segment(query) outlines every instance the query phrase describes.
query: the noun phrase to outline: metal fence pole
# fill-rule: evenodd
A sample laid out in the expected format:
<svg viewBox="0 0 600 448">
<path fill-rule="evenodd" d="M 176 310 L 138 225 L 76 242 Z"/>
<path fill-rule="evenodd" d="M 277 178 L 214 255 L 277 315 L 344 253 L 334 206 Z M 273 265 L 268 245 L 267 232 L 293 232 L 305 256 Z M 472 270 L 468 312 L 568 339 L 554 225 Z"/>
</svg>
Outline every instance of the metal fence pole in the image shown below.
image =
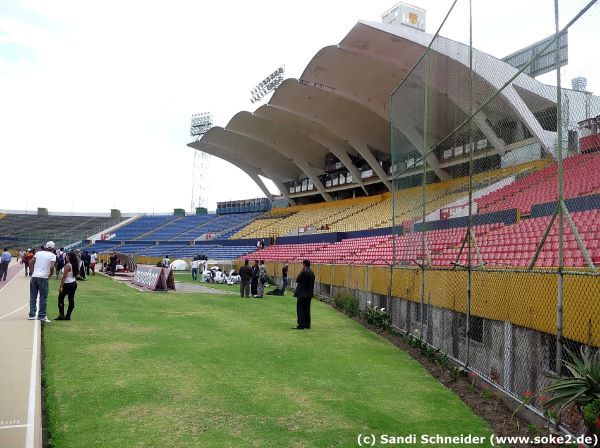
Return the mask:
<svg viewBox="0 0 600 448">
<path fill-rule="evenodd" d="M 426 192 L 427 170 L 427 163 L 425 155 L 428 153 L 428 101 L 429 65 L 429 54 L 426 54 L 424 59 L 425 63 L 424 90 L 424 121 L 423 144 L 423 152 L 421 157 L 423 162 L 422 185 L 421 191 L 422 201 L 422 245 L 422 254 L 424 254 L 426 250 L 426 245 L 425 241 L 427 228 L 426 223 Z M 420 314 L 419 318 L 420 322 L 420 333 L 419 338 L 422 340 L 424 328 L 424 312 L 425 270 L 425 263 L 422 259 L 421 266 L 421 280 L 420 303 Z"/>
<path fill-rule="evenodd" d="M 473 237 L 472 228 L 472 221 L 473 181 L 473 155 L 474 151 L 473 140 L 473 89 L 473 44 L 472 9 L 472 0 L 469 0 L 469 163 L 468 210 L 467 239 L 468 246 L 467 261 L 467 285 L 466 324 L 466 352 L 465 365 L 468 366 L 470 359 L 470 339 L 471 310 L 472 290 L 472 280 L 471 257 Z"/>
<path fill-rule="evenodd" d="M 558 246 L 558 259 L 559 263 L 558 270 L 557 312 L 556 333 L 556 371 L 559 376 L 562 368 L 563 303 L 564 285 L 563 271 L 564 269 L 563 250 L 564 228 L 564 216 L 562 204 L 564 199 L 563 184 L 563 178 L 564 174 L 563 169 L 562 138 L 563 134 L 562 129 L 563 122 L 562 117 L 562 98 L 561 79 L 560 56 L 557 52 L 556 57 L 557 102 L 556 106 L 557 130 L 558 186 L 558 203 L 559 207 L 558 214 L 559 233 Z M 559 11 L 558 0 L 554 0 L 555 26 L 555 51 L 559 51 L 560 47 L 559 40 Z"/>
</svg>

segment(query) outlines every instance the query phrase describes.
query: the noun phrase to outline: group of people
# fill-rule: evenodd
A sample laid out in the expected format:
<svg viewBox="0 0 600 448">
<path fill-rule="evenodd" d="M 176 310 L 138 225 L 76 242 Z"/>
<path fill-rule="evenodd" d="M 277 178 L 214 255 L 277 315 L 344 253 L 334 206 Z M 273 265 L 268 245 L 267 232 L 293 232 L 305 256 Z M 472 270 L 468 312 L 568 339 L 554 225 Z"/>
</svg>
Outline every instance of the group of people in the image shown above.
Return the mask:
<svg viewBox="0 0 600 448">
<path fill-rule="evenodd" d="M 52 322 L 47 318 L 47 304 L 49 281 L 56 271 L 57 278 L 62 271 L 58 292 L 58 306 L 59 314 L 56 320 L 70 320 L 75 304 L 75 296 L 78 279 L 85 279 L 86 273 L 95 275 L 96 253 L 90 254 L 73 250 L 66 252 L 61 247 L 57 252 L 54 242 L 49 241 L 36 251 L 29 249 L 25 252 L 19 252 L 20 261 L 25 267 L 25 275 L 30 277 L 30 297 L 29 320 L 37 319 L 46 323 Z M 310 260 L 304 260 L 302 270 L 297 277 L 294 295 L 297 299 L 297 330 L 311 329 L 310 306 L 314 291 L 314 274 L 310 268 Z M 265 286 L 270 282 L 264 260 L 255 260 L 251 268 L 247 259 L 239 271 L 240 281 L 240 295 L 247 298 L 251 295 L 256 298 L 263 298 Z M 0 279 L 6 279 L 6 272 L 12 257 L 6 247 L 0 257 Z M 204 267 L 205 257 L 196 256 L 192 263 L 192 276 L 195 281 L 200 266 Z M 285 293 L 288 283 L 288 264 L 282 266 L 282 288 Z M 110 259 L 109 265 L 114 273 L 117 257 L 113 254 Z M 64 307 L 64 298 L 68 298 L 68 307 L 65 314 Z M 165 255 L 164 263 L 169 257 Z"/>
<path fill-rule="evenodd" d="M 56 320 L 70 320 L 75 304 L 75 295 L 77 288 L 77 280 L 85 279 L 86 261 L 79 252 L 72 250 L 66 253 L 62 247 L 57 252 L 54 242 L 49 241 L 37 250 L 29 249 L 22 254 L 20 262 L 25 266 L 26 276 L 30 276 L 30 295 L 29 320 L 37 319 L 46 323 L 52 322 L 47 318 L 47 301 L 49 290 L 49 279 L 56 273 L 57 277 L 62 272 L 58 290 L 58 306 L 59 314 Z M 68 305 L 66 314 L 64 308 L 64 298 L 68 298 Z M 93 258 L 90 255 L 89 269 Z"/>
<path fill-rule="evenodd" d="M 116 254 L 114 253 L 113 252 L 109 258 L 108 263 L 105 259 L 102 264 L 101 271 L 110 276 L 114 276 L 116 274 L 118 265 L 118 258 Z"/>
<path fill-rule="evenodd" d="M 198 277 L 198 273 L 203 273 L 206 268 L 208 259 L 206 255 L 198 255 L 193 258 L 191 265 L 191 270 L 192 280 L 196 281 Z"/>
<path fill-rule="evenodd" d="M 249 260 L 246 259 L 243 266 L 239 269 L 240 283 L 240 291 L 241 297 L 249 298 L 251 294 L 255 298 L 263 298 L 265 285 L 269 283 L 270 278 L 267 274 L 266 268 L 264 260 L 255 260 L 252 267 L 249 266 Z"/>
<path fill-rule="evenodd" d="M 294 295 L 297 299 L 297 325 L 294 329 L 301 330 L 310 329 L 311 323 L 310 305 L 314 292 L 314 284 L 315 278 L 314 274 L 310 268 L 310 260 L 304 260 L 302 263 L 302 269 L 296 279 L 296 286 Z M 249 298 L 251 294 L 255 297 L 259 298 L 263 297 L 264 287 L 270 280 L 267 274 L 266 268 L 264 260 L 255 260 L 252 268 L 249 264 L 249 260 L 246 259 L 243 266 L 239 270 L 239 274 L 241 278 L 240 289 L 240 294 L 242 298 Z M 286 262 L 282 268 L 282 289 L 284 294 L 288 284 L 288 265 Z"/>
</svg>

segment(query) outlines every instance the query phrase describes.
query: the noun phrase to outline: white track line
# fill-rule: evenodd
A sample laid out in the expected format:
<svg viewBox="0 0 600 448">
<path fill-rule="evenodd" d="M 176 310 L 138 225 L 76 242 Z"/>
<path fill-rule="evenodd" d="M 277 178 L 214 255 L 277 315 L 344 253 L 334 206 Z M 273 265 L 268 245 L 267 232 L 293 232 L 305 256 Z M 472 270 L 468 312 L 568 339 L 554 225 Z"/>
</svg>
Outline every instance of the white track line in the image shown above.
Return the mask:
<svg viewBox="0 0 600 448">
<path fill-rule="evenodd" d="M 2 319 L 11 315 L 21 310 L 29 305 L 27 302 L 26 304 L 25 304 L 19 308 L 9 313 L 2 316 L 0 316 L 0 319 Z"/>
<path fill-rule="evenodd" d="M 13 314 L 19 311 L 24 308 L 29 304 L 27 303 L 25 304 L 19 308 L 9 313 L 2 316 L 0 316 L 0 320 Z M 17 276 L 18 275 L 14 275 L 4 286 L 5 286 L 12 282 Z M 0 288 L 0 292 L 2 289 L 4 288 Z"/>
<path fill-rule="evenodd" d="M 28 402 L 27 427 L 26 441 L 25 448 L 33 448 L 35 436 L 35 422 L 36 400 L 37 372 L 38 348 L 38 333 L 41 322 L 37 320 L 34 321 L 33 339 L 32 356 L 30 376 L 29 398 Z"/>
<path fill-rule="evenodd" d="M 0 426 L 0 430 L 6 429 L 10 429 L 21 428 L 29 427 L 29 425 L 25 424 L 20 424 L 18 425 Z"/>
</svg>

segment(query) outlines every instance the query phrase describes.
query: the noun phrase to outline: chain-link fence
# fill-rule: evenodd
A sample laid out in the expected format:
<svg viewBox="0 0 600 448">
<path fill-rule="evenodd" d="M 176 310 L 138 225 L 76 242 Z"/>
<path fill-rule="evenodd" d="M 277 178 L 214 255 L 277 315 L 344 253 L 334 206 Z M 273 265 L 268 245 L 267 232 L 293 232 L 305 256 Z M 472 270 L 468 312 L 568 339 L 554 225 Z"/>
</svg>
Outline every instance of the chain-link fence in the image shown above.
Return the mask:
<svg viewBox="0 0 600 448">
<path fill-rule="evenodd" d="M 394 229 L 392 275 L 372 272 L 367 291 L 389 297 L 394 325 L 419 337 L 517 398 L 529 391 L 539 391 L 548 384 L 547 373 L 562 371 L 569 352 L 584 346 L 595 352 L 600 345 L 600 280 L 593 262 L 600 263 L 600 141 L 598 137 L 599 98 L 589 91 L 600 86 L 599 64 L 588 46 L 599 37 L 600 8 L 595 1 L 561 1 L 537 3 L 531 41 L 547 39 L 505 62 L 480 51 L 473 32 L 479 30 L 483 47 L 509 37 L 518 26 L 499 21 L 480 25 L 477 13 L 490 6 L 467 0 L 455 0 L 435 36 L 423 37 L 427 50 L 391 95 L 393 197 Z M 572 85 L 565 86 L 567 76 L 576 76 Z"/>
</svg>

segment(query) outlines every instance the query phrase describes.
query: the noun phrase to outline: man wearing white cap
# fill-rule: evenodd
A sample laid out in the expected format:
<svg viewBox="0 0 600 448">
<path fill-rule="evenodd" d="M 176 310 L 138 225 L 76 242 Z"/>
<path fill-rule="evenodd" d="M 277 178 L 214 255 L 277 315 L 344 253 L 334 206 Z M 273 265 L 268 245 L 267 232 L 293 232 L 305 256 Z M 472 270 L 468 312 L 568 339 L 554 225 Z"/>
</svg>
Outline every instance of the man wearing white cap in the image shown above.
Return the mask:
<svg viewBox="0 0 600 448">
<path fill-rule="evenodd" d="M 54 242 L 48 241 L 44 247 L 36 252 L 29 264 L 31 280 L 30 283 L 30 301 L 29 320 L 34 320 L 37 316 L 40 321 L 47 323 L 51 322 L 47 317 L 46 311 L 49 285 L 49 278 L 53 275 L 54 267 L 56 260 L 56 255 L 51 252 L 55 246 Z M 37 299 L 39 293 L 39 312 L 37 305 Z"/>
</svg>

